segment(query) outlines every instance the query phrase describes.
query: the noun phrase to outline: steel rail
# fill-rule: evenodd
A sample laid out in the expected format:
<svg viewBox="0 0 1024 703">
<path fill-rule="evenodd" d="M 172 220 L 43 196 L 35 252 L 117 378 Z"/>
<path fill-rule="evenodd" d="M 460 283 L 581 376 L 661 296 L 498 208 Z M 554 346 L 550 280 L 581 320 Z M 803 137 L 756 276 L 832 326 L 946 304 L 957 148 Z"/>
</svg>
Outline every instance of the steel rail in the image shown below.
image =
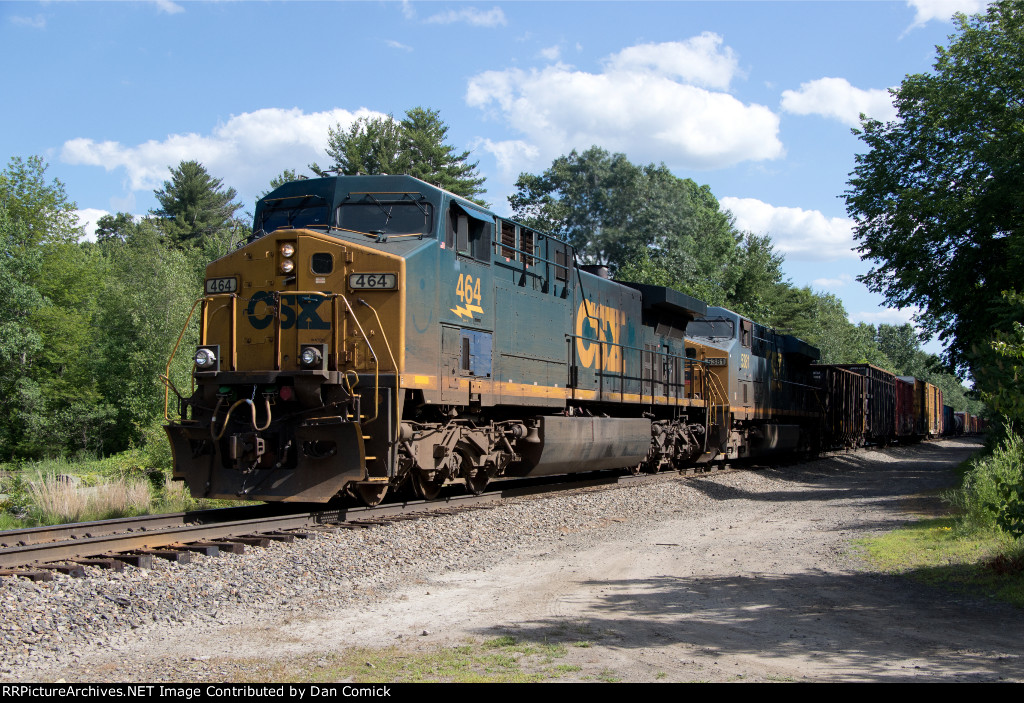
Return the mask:
<svg viewBox="0 0 1024 703">
<path fill-rule="evenodd" d="M 638 476 L 623 475 L 611 470 L 580 479 L 571 475 L 536 479 L 507 479 L 496 482 L 495 489 L 480 495 L 453 495 L 431 500 L 417 500 L 371 507 L 340 507 L 285 513 L 291 506 L 274 504 L 168 514 L 6 531 L 0 532 L 0 569 L 30 568 L 49 563 L 78 560 L 134 551 L 179 548 L 191 543 L 225 540 L 262 533 L 281 532 L 349 524 L 358 525 L 405 515 L 420 515 L 481 506 L 506 499 L 633 482 L 644 478 L 671 477 L 671 472 Z M 268 511 L 275 513 L 246 518 L 240 516 Z"/>
</svg>

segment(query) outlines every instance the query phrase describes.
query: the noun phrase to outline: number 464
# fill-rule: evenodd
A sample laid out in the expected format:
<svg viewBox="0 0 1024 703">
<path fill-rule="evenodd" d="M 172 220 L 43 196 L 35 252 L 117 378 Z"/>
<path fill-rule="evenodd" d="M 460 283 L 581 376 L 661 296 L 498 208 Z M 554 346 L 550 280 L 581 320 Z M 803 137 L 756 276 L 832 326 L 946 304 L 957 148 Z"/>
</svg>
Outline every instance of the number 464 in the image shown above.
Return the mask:
<svg viewBox="0 0 1024 703">
<path fill-rule="evenodd" d="M 468 274 L 461 274 L 459 278 L 456 293 L 461 300 L 468 305 L 479 304 L 481 300 L 481 283 L 479 278 L 474 279 L 474 277 Z"/>
</svg>

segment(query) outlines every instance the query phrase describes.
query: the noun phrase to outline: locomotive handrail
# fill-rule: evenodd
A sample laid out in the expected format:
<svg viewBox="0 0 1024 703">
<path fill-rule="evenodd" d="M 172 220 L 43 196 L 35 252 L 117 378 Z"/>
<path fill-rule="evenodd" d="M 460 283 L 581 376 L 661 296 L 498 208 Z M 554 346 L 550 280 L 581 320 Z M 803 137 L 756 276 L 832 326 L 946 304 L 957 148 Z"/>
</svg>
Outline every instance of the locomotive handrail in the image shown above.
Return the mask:
<svg viewBox="0 0 1024 703">
<path fill-rule="evenodd" d="M 392 403 L 395 413 L 395 419 L 394 430 L 395 436 L 388 440 L 392 443 L 397 442 L 401 423 L 398 409 L 399 405 L 398 400 L 400 392 L 399 378 L 399 368 L 394 356 L 383 325 L 375 308 L 363 299 L 358 297 L 357 302 L 365 306 L 370 309 L 376 319 L 389 354 L 394 372 L 395 386 L 395 395 Z"/>
<path fill-rule="evenodd" d="M 171 386 L 170 379 L 170 368 L 178 349 L 182 339 L 188 327 L 197 305 L 205 300 L 205 296 L 194 301 L 186 320 L 173 348 L 165 369 L 165 392 L 164 419 L 169 422 L 172 421 L 168 415 L 169 395 Z M 193 378 L 193 392 L 194 390 L 194 376 Z"/>
<path fill-rule="evenodd" d="M 641 365 L 640 376 L 635 379 L 641 383 L 641 397 L 643 393 L 643 385 L 646 380 L 643 375 L 642 360 L 642 353 L 648 353 L 670 360 L 682 360 L 682 382 L 676 381 L 672 382 L 661 380 L 661 384 L 676 391 L 674 396 L 667 393 L 663 394 L 665 398 L 673 397 L 678 400 L 680 396 L 678 392 L 681 388 L 684 392 L 682 397 L 686 398 L 685 391 L 685 380 L 686 364 L 705 364 L 705 362 L 660 350 L 645 349 L 615 342 L 608 342 L 570 333 L 566 333 L 565 337 L 569 340 L 583 339 L 598 344 L 598 356 L 596 373 L 599 382 L 598 393 L 601 398 L 604 393 L 603 380 L 605 376 L 617 376 L 620 380 L 619 393 L 624 393 L 625 369 L 625 363 L 623 359 L 622 370 L 610 373 L 604 373 L 604 345 L 615 347 L 630 351 L 636 351 L 641 353 Z M 652 405 L 655 396 L 653 386 L 655 382 L 652 368 L 651 386 Z M 571 365 L 576 366 L 575 361 Z"/>
<path fill-rule="evenodd" d="M 534 263 L 528 264 L 524 261 L 522 263 L 527 266 L 533 266 L 537 263 L 546 263 L 567 270 L 573 267 L 569 264 L 560 264 L 552 260 L 540 256 L 536 254 L 503 244 L 499 241 L 492 241 L 492 247 L 496 254 L 498 249 L 507 250 L 522 254 L 527 257 L 534 259 Z M 503 256 L 501 258 L 508 258 Z M 567 243 L 559 242 L 565 244 Z"/>
</svg>

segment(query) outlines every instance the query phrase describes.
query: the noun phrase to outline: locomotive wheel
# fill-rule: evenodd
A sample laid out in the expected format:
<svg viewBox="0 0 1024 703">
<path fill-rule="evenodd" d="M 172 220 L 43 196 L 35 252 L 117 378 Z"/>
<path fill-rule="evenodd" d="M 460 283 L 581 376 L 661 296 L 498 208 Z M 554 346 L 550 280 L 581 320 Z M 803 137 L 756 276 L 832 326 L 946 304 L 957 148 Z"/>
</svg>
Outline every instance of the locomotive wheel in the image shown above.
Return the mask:
<svg viewBox="0 0 1024 703">
<path fill-rule="evenodd" d="M 354 489 L 356 496 L 366 505 L 372 507 L 380 504 L 387 493 L 389 485 L 385 484 L 355 484 Z"/>
<path fill-rule="evenodd" d="M 465 474 L 464 478 L 467 491 L 474 495 L 479 495 L 483 493 L 489 481 L 489 477 L 484 469 L 468 468 Z"/>
<path fill-rule="evenodd" d="M 413 486 L 417 495 L 424 500 L 433 500 L 438 497 L 444 484 L 444 478 L 439 476 L 429 480 L 425 471 L 414 470 L 412 477 Z"/>
</svg>

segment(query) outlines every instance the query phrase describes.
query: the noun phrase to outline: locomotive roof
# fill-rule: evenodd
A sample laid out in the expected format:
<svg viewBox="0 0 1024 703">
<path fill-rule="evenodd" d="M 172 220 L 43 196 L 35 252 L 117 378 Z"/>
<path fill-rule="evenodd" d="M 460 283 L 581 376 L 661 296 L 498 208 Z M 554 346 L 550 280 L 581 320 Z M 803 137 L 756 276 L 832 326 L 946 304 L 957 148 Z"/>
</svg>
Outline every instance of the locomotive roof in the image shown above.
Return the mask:
<svg viewBox="0 0 1024 703">
<path fill-rule="evenodd" d="M 767 326 L 761 325 L 748 318 L 726 308 L 709 306 L 705 315 L 698 317 L 697 322 L 702 318 L 710 319 L 728 319 L 737 322 L 741 320 L 747 320 L 760 327 L 774 334 L 776 346 L 781 353 L 788 354 L 798 354 L 814 360 L 820 359 L 820 349 L 794 336 L 776 332 Z M 734 326 L 732 333 L 732 338 L 736 338 L 739 330 Z M 695 333 L 693 336 L 698 337 Z"/>
<path fill-rule="evenodd" d="M 707 313 L 708 307 L 705 302 L 667 287 L 621 281 L 616 282 L 640 291 L 642 296 L 642 305 L 644 309 L 652 309 L 682 315 L 691 320 Z"/>
</svg>

